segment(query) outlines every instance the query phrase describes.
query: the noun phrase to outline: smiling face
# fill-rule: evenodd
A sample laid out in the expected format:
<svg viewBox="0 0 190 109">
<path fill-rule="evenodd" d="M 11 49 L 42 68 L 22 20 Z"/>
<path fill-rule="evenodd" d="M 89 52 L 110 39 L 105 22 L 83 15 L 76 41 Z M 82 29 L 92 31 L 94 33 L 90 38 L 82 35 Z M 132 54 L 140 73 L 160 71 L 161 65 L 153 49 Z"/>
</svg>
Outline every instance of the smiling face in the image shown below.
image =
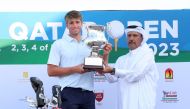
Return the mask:
<svg viewBox="0 0 190 109">
<path fill-rule="evenodd" d="M 127 35 L 127 40 L 128 46 L 130 50 L 133 50 L 139 47 L 140 46 L 143 39 L 142 35 L 141 34 L 137 32 L 131 31 L 132 32 L 128 32 Z"/>
<path fill-rule="evenodd" d="M 71 37 L 79 39 L 81 33 L 82 23 L 82 16 L 80 12 L 75 10 L 68 12 L 65 16 L 66 25 L 69 31 L 69 34 Z"/>
<path fill-rule="evenodd" d="M 70 36 L 72 36 L 72 37 L 80 35 L 82 26 L 82 22 L 80 18 L 74 18 L 70 19 L 67 19 L 66 24 L 67 27 L 69 31 Z"/>
</svg>

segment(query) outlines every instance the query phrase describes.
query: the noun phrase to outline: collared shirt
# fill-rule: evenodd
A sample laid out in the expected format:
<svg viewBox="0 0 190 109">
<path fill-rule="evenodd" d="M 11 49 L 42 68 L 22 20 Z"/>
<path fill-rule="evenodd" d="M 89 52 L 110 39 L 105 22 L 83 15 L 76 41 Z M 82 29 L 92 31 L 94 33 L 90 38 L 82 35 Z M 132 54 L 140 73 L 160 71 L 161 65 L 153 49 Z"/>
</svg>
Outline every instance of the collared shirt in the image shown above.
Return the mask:
<svg viewBox="0 0 190 109">
<path fill-rule="evenodd" d="M 85 63 L 84 62 L 84 59 L 90 55 L 91 49 L 85 44 L 83 40 L 78 41 L 75 39 L 67 35 L 66 34 L 63 38 L 56 41 L 52 44 L 50 53 L 49 55 L 48 64 L 51 64 L 56 65 L 62 67 L 70 67 Z M 78 72 L 65 76 L 60 76 L 60 82 L 59 82 L 63 89 L 65 87 L 81 88 L 83 89 L 92 91 L 93 89 L 93 72 L 88 72 L 83 74 L 79 74 Z"/>
</svg>

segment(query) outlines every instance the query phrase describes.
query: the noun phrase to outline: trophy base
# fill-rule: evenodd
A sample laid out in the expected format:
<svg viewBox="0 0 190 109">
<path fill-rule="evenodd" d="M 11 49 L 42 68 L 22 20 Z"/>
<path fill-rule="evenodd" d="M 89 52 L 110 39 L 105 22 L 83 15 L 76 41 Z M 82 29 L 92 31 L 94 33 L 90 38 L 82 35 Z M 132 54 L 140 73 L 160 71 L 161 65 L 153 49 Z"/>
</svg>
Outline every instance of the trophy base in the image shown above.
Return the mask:
<svg viewBox="0 0 190 109">
<path fill-rule="evenodd" d="M 103 70 L 103 66 L 94 66 L 88 65 L 84 65 L 83 67 L 84 69 L 93 70 L 97 69 L 102 70 Z"/>
<path fill-rule="evenodd" d="M 102 70 L 103 68 L 103 59 L 99 57 L 86 57 L 85 60 L 83 68 L 85 69 L 92 70 L 98 69 Z"/>
</svg>

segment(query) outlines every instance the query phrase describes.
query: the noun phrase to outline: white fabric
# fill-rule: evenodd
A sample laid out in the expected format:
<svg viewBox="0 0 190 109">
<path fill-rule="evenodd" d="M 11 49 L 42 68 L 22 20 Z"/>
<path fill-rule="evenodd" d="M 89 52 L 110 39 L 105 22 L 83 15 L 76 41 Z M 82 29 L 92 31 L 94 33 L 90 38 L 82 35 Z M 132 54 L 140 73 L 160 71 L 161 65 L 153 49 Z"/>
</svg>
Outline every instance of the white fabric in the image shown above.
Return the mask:
<svg viewBox="0 0 190 109">
<path fill-rule="evenodd" d="M 142 27 L 138 27 L 134 29 L 127 29 L 125 30 L 126 34 L 131 31 L 133 31 L 141 33 L 143 37 L 143 40 L 138 48 L 135 49 L 130 51 L 126 55 L 120 56 L 117 60 L 115 64 L 115 68 L 116 68 L 114 76 L 109 74 L 105 75 L 109 82 L 114 82 L 118 81 L 119 91 L 118 101 L 119 101 L 118 105 L 118 109 L 153 109 L 155 108 L 156 96 L 156 85 L 159 78 L 159 74 L 155 63 L 153 51 L 149 48 L 146 42 L 148 39 L 147 35 Z"/>
<path fill-rule="evenodd" d="M 147 44 L 142 44 L 144 45 L 134 50 L 129 52 L 129 53 L 118 58 L 118 59 L 115 65 L 116 71 L 115 77 L 112 76 L 108 74 L 106 74 L 106 76 L 110 82 L 118 81 L 119 87 L 119 103 L 118 109 L 154 109 L 155 107 L 156 93 L 156 83 L 158 79 L 158 73 L 154 59 L 154 57 L 153 52 L 149 49 Z"/>
<path fill-rule="evenodd" d="M 134 28 L 126 29 L 125 31 L 126 35 L 127 33 L 132 31 L 137 32 L 141 34 L 142 34 L 143 38 L 143 42 L 142 40 L 141 45 L 142 45 L 146 43 L 148 39 L 148 35 L 142 27 L 136 27 L 138 28 Z"/>
<path fill-rule="evenodd" d="M 67 35 L 66 34 L 63 38 L 56 41 L 55 41 L 51 47 L 50 56 L 49 54 L 48 64 L 51 64 L 56 65 L 62 67 L 69 67 L 77 65 L 84 63 L 84 58 L 89 56 L 91 51 L 91 50 L 82 40 L 79 42 L 76 40 Z M 62 87 L 63 88 L 67 86 L 68 87 L 82 88 L 88 90 L 93 90 L 93 72 L 86 73 L 82 74 L 80 74 L 76 72 L 76 73 L 66 76 L 64 76 L 60 77 L 60 84 Z"/>
</svg>

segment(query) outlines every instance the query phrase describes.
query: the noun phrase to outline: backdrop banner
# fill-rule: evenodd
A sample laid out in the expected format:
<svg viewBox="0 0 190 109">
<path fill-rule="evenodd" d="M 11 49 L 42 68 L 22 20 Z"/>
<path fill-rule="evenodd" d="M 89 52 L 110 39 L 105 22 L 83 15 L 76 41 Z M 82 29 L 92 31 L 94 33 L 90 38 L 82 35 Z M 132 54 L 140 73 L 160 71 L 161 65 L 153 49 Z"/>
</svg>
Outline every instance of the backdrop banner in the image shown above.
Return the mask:
<svg viewBox="0 0 190 109">
<path fill-rule="evenodd" d="M 53 85 L 58 85 L 58 78 L 50 77 L 47 74 L 47 67 L 46 65 L 51 45 L 55 40 L 60 39 L 68 32 L 65 25 L 64 17 L 66 12 L 0 12 L 0 85 L 1 89 L 0 94 L 0 108 L 5 109 L 9 109 L 13 108 L 18 109 L 26 109 L 30 106 L 23 100 L 27 96 L 35 98 L 35 94 L 33 89 L 29 80 L 30 77 L 35 76 L 39 78 L 43 81 L 45 94 L 47 98 L 51 99 L 52 95 L 51 89 Z M 190 66 L 190 42 L 189 38 L 190 34 L 189 27 L 190 29 L 190 10 L 134 10 L 108 11 L 104 10 L 94 11 L 86 11 L 82 11 L 84 22 L 92 22 L 97 24 L 106 26 L 109 22 L 117 20 L 123 24 L 125 28 L 129 25 L 133 25 L 134 24 L 142 26 L 149 34 L 149 38 L 148 43 L 149 47 L 153 49 L 160 75 L 160 78 L 158 84 L 156 109 L 187 109 L 190 98 L 189 92 L 190 90 L 190 86 L 185 84 L 190 83 L 190 76 L 188 67 Z M 96 109 L 116 109 L 120 104 L 117 99 L 117 95 L 118 83 L 108 83 L 104 76 L 96 74 L 94 74 L 94 81 L 95 85 L 94 92 L 96 95 Z M 116 43 L 114 38 L 107 33 L 104 34 L 108 40 L 113 46 L 109 59 L 109 63 L 113 65 L 118 57 L 127 53 L 128 51 L 128 47 L 126 43 L 126 35 L 124 34 L 120 37 L 118 37 L 117 50 L 114 49 Z M 86 34 L 86 30 L 82 30 L 82 35 Z"/>
</svg>

